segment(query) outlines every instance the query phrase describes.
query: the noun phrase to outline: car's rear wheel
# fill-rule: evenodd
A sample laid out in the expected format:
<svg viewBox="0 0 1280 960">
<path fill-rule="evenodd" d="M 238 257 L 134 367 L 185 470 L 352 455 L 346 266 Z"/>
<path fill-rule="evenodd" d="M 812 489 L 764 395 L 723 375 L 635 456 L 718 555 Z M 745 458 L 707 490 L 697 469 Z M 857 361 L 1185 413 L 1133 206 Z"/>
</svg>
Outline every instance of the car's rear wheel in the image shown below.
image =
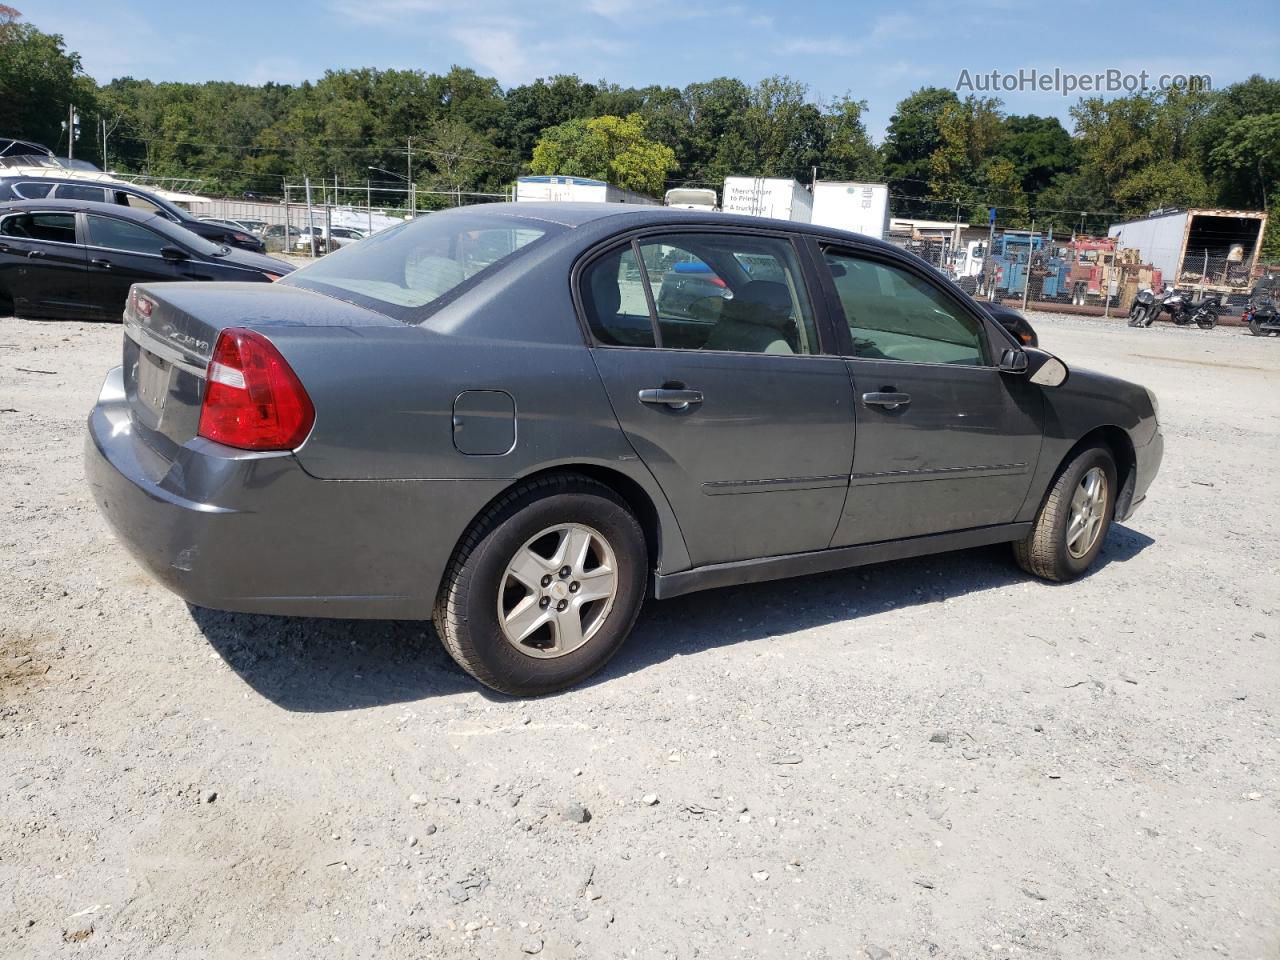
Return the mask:
<svg viewBox="0 0 1280 960">
<path fill-rule="evenodd" d="M 481 683 L 501 692 L 517 696 L 546 694 L 574 685 L 600 669 L 615 654 L 631 630 L 643 600 L 647 578 L 648 553 L 642 529 L 627 505 L 609 487 L 579 475 L 552 475 L 518 486 L 489 508 L 468 530 L 449 565 L 433 617 L 443 644 L 458 664 Z"/>
<path fill-rule="evenodd" d="M 1029 536 L 1013 544 L 1016 561 L 1023 569 L 1043 579 L 1062 582 L 1077 578 L 1087 570 L 1101 550 L 1114 517 L 1118 489 L 1116 464 L 1110 450 L 1102 446 L 1094 446 L 1078 452 L 1060 473 L 1042 504 Z"/>
<path fill-rule="evenodd" d="M 0 288 L 0 317 L 11 317 L 15 315 L 14 308 L 14 304 L 12 298 L 4 288 Z"/>
</svg>

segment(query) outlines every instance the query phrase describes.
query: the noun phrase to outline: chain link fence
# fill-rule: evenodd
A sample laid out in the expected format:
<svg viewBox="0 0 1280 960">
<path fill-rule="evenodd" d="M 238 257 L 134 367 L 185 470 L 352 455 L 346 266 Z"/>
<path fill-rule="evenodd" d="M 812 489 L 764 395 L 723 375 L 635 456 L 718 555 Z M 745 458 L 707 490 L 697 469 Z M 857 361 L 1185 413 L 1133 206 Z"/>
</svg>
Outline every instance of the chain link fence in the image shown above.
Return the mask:
<svg viewBox="0 0 1280 960">
<path fill-rule="evenodd" d="M 190 203 L 191 213 L 199 218 L 226 221 L 262 238 L 270 253 L 307 257 L 320 256 L 343 245 L 419 215 L 451 207 L 510 200 L 510 194 L 420 189 L 414 185 L 343 184 L 333 181 L 307 182 L 283 185 L 284 199 L 261 198 L 215 199 Z"/>
</svg>

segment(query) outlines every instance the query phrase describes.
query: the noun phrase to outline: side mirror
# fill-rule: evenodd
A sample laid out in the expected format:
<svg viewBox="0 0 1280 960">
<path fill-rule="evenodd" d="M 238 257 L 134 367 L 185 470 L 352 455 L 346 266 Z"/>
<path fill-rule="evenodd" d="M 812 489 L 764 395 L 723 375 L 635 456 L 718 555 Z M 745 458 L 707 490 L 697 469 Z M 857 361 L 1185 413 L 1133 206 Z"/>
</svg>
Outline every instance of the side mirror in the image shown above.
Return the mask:
<svg viewBox="0 0 1280 960">
<path fill-rule="evenodd" d="M 1065 364 L 1056 357 L 1049 356 L 1047 360 L 1031 375 L 1030 382 L 1043 386 L 1054 387 L 1061 386 L 1068 378 L 1069 372 Z"/>
<path fill-rule="evenodd" d="M 1027 372 L 1029 364 L 1026 353 L 1022 350 L 1014 348 L 1007 348 L 1002 353 L 998 367 L 1001 372 L 1013 374 L 1023 374 Z"/>
<path fill-rule="evenodd" d="M 1069 376 L 1069 370 L 1065 363 L 1046 351 L 1035 348 L 1029 348 L 1024 351 L 1028 362 L 1027 370 L 1030 382 L 1040 386 L 1057 387 L 1065 383 Z"/>
<path fill-rule="evenodd" d="M 186 251 L 176 246 L 164 246 L 160 252 L 163 259 L 169 262 L 181 262 L 190 258 Z"/>
</svg>

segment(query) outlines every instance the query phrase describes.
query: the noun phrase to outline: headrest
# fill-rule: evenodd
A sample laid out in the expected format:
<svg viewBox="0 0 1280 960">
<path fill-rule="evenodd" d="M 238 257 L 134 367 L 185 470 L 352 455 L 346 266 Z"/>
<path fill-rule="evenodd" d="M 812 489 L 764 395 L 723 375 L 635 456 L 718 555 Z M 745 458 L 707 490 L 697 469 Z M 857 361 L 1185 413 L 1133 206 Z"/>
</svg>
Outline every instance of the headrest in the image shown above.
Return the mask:
<svg viewBox="0 0 1280 960">
<path fill-rule="evenodd" d="M 780 329 L 788 329 L 792 323 L 791 313 L 792 305 L 790 293 L 786 285 L 780 282 L 756 280 L 749 282 L 736 292 L 732 300 L 726 302 L 722 315 L 740 321 Z"/>
<path fill-rule="evenodd" d="M 618 281 L 621 251 L 605 256 L 592 267 L 590 277 L 590 288 L 592 304 L 596 313 L 596 319 L 602 321 L 618 314 L 621 304 L 621 294 Z"/>
</svg>

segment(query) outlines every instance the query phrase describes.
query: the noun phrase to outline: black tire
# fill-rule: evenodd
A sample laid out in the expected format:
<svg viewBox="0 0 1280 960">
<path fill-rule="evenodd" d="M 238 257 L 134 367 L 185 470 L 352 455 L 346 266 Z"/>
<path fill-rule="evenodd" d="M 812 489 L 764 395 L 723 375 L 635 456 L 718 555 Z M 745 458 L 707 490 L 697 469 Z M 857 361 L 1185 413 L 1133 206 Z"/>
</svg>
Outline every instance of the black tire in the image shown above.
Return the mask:
<svg viewBox="0 0 1280 960">
<path fill-rule="evenodd" d="M 632 629 L 644 598 L 648 576 L 648 552 L 642 528 L 624 501 L 611 488 L 578 474 L 553 474 L 517 486 L 492 505 L 468 528 L 448 566 L 434 612 L 434 623 L 445 648 L 462 669 L 484 685 L 511 696 L 538 696 L 573 686 L 601 669 L 616 653 Z M 616 593 L 604 619 L 580 647 L 551 659 L 521 653 L 507 638 L 499 621 L 499 588 L 505 584 L 506 567 L 531 538 L 556 525 L 569 523 L 589 526 L 608 542 L 617 564 Z"/>
<path fill-rule="evenodd" d="M 1262 337 L 1268 336 L 1269 331 L 1263 329 L 1260 323 L 1256 319 L 1251 318 L 1248 324 L 1250 331 L 1253 336 Z"/>
<path fill-rule="evenodd" d="M 1137 327 L 1142 326 L 1145 312 L 1141 306 L 1134 306 L 1131 310 L 1128 322 L 1128 326 L 1133 327 Z"/>
<path fill-rule="evenodd" d="M 1216 327 L 1218 320 L 1217 315 L 1211 312 L 1206 311 L 1196 316 L 1196 324 L 1201 329 L 1208 330 Z"/>
<path fill-rule="evenodd" d="M 11 317 L 15 316 L 14 305 L 12 297 L 2 288 L 0 288 L 0 317 Z"/>
<path fill-rule="evenodd" d="M 1015 559 L 1024 570 L 1045 580 L 1060 582 L 1074 580 L 1086 571 L 1101 550 L 1114 518 L 1118 490 L 1116 465 L 1112 453 L 1105 446 L 1093 446 L 1078 452 L 1062 469 L 1044 500 L 1027 537 L 1013 544 Z M 1085 476 L 1095 467 L 1102 469 L 1106 482 L 1106 499 L 1101 526 L 1088 550 L 1079 558 L 1068 549 L 1067 532 L 1072 516 L 1072 499 Z"/>
</svg>

